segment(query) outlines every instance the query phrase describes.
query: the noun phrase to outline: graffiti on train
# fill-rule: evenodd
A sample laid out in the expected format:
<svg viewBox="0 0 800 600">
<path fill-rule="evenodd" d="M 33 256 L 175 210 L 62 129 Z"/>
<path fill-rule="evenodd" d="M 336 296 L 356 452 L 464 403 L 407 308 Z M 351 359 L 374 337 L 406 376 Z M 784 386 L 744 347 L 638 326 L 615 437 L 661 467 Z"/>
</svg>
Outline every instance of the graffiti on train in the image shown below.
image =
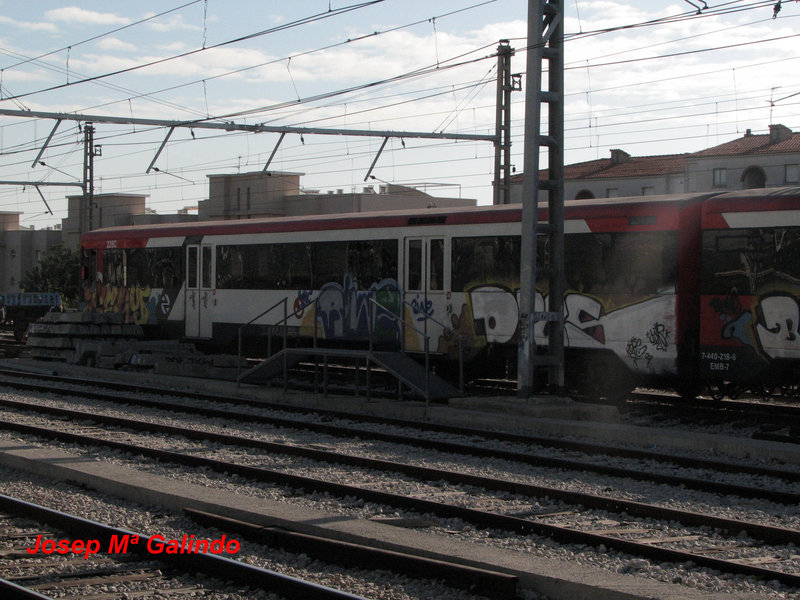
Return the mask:
<svg viewBox="0 0 800 600">
<path fill-rule="evenodd" d="M 346 274 L 343 283 L 331 282 L 324 284 L 316 295 L 309 291 L 299 291 L 295 307 L 305 307 L 301 315 L 301 331 L 312 336 L 315 326 L 317 335 L 327 339 L 364 339 L 368 337 L 371 329 L 375 340 L 399 342 L 399 328 L 396 315 L 400 314 L 400 296 L 398 282 L 393 279 L 385 279 L 371 285 L 368 289 L 359 290 L 351 276 Z"/>
<path fill-rule="evenodd" d="M 653 296 L 632 304 L 616 307 L 609 312 L 601 300 L 592 296 L 569 291 L 564 298 L 565 321 L 564 326 L 565 343 L 571 347 L 600 348 L 612 350 L 621 357 L 627 357 L 635 369 L 660 370 L 657 359 L 668 362 L 675 357 L 674 326 L 674 296 L 668 295 Z M 438 351 L 444 353 L 451 353 L 458 339 L 471 338 L 484 344 L 516 343 L 519 339 L 518 290 L 500 285 L 483 285 L 470 289 L 466 295 L 466 301 L 459 309 L 450 312 L 452 331 L 444 332 L 439 340 Z M 549 322 L 539 321 L 534 324 L 535 339 L 542 344 L 547 344 Z M 534 311 L 545 311 L 547 296 L 537 291 Z"/>
<path fill-rule="evenodd" d="M 760 295 L 742 298 L 735 291 L 724 297 L 712 298 L 710 302 L 711 307 L 721 322 L 720 337 L 724 342 L 737 341 L 764 358 L 773 359 L 800 358 L 800 303 L 795 289 L 774 289 Z"/>
<path fill-rule="evenodd" d="M 156 322 L 157 299 L 151 296 L 151 287 L 128 287 L 98 284 L 84 289 L 84 311 L 89 312 L 102 313 L 111 312 L 122 313 L 124 323 L 133 323 L 141 325 L 150 324 Z"/>
</svg>

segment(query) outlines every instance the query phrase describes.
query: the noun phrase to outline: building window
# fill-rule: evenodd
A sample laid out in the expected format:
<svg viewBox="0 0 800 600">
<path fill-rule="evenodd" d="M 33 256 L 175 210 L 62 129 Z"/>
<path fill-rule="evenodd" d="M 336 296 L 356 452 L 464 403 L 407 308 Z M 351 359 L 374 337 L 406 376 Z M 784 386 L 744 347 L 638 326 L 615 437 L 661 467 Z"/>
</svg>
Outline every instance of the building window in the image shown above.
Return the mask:
<svg viewBox="0 0 800 600">
<path fill-rule="evenodd" d="M 594 199 L 595 197 L 593 193 L 589 190 L 587 189 L 583 189 L 576 194 L 575 199 L 577 200 L 590 199 Z"/>
<path fill-rule="evenodd" d="M 618 197 L 618 188 L 607 188 L 606 191 L 606 197 L 609 198 L 614 198 Z"/>
<path fill-rule="evenodd" d="M 785 167 L 785 183 L 798 183 L 800 180 L 800 166 L 797 164 L 786 164 Z"/>
<path fill-rule="evenodd" d="M 713 187 L 727 187 L 727 168 L 714 168 L 713 171 Z"/>
<path fill-rule="evenodd" d="M 655 193 L 655 188 L 652 186 L 643 186 L 641 190 L 641 195 L 644 196 L 654 195 Z"/>
<path fill-rule="evenodd" d="M 742 180 L 744 189 L 766 188 L 766 174 L 760 167 L 750 167 L 742 174 Z"/>
</svg>

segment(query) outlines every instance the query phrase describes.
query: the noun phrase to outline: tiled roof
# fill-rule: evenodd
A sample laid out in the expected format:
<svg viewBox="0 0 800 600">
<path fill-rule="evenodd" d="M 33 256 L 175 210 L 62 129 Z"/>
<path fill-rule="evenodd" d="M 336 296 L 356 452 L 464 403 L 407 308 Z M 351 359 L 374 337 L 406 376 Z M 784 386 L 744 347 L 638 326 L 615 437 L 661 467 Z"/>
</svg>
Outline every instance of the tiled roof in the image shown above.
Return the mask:
<svg viewBox="0 0 800 600">
<path fill-rule="evenodd" d="M 749 134 L 726 143 L 697 152 L 690 156 L 694 157 L 727 156 L 754 154 L 773 154 L 795 152 L 800 152 L 800 133 L 793 132 L 786 140 L 770 143 L 770 134 L 756 135 Z"/>
<path fill-rule="evenodd" d="M 780 129 L 782 140 L 771 143 L 771 134 L 754 135 L 750 133 L 729 142 L 694 153 L 648 156 L 630 156 L 620 150 L 612 150 L 612 157 L 617 153 L 621 160 L 615 161 L 611 158 L 607 158 L 565 165 L 565 180 L 660 176 L 685 173 L 686 159 L 721 156 L 772 154 L 800 152 L 800 132 L 792 132 L 786 127 L 779 125 L 770 127 Z M 516 174 L 511 177 L 512 182 L 521 183 L 523 174 Z M 539 179 L 547 179 L 547 170 L 542 170 Z"/>
<path fill-rule="evenodd" d="M 682 174 L 685 170 L 685 161 L 688 154 L 646 156 L 638 157 L 630 156 L 626 161 L 614 164 L 610 158 L 577 163 L 565 166 L 565 176 L 566 180 L 656 176 L 661 176 L 671 174 Z M 522 181 L 523 174 L 516 174 L 511 177 L 511 181 L 518 183 Z M 547 171 L 543 170 L 539 172 L 540 179 L 547 179 Z"/>
</svg>

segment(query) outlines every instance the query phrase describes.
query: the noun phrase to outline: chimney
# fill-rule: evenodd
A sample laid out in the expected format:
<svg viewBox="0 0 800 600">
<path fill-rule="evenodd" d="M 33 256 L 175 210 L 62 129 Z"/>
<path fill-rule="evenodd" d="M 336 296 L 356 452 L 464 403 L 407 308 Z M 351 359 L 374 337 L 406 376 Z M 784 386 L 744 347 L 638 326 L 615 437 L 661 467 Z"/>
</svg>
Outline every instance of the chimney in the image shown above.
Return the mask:
<svg viewBox="0 0 800 600">
<path fill-rule="evenodd" d="M 752 130 L 749 128 L 747 128 L 745 133 L 745 137 L 749 137 L 752 136 Z"/>
<path fill-rule="evenodd" d="M 620 149 L 611 149 L 611 159 L 612 165 L 622 164 L 627 162 L 630 158 L 630 154 Z"/>
<path fill-rule="evenodd" d="M 770 125 L 770 143 L 774 144 L 788 140 L 792 137 L 792 132 L 789 128 L 785 126 L 780 124 Z"/>
</svg>

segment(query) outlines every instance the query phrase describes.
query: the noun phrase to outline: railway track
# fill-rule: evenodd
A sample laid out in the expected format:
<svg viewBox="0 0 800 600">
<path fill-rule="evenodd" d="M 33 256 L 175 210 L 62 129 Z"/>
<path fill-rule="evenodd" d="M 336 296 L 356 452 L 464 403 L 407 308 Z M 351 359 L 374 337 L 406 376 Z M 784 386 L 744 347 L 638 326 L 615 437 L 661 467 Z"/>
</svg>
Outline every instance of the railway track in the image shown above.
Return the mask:
<svg viewBox="0 0 800 600">
<path fill-rule="evenodd" d="M 211 418 L 223 418 L 278 427 L 302 428 L 316 433 L 346 438 L 355 437 L 408 445 L 445 452 L 461 453 L 484 457 L 505 459 L 550 467 L 592 471 L 599 474 L 647 478 L 655 482 L 682 485 L 708 491 L 707 480 L 690 481 L 688 477 L 676 482 L 673 478 L 653 472 L 650 466 L 631 473 L 592 460 L 561 458 L 525 450 L 530 447 L 556 450 L 565 453 L 575 452 L 602 459 L 610 457 L 742 475 L 765 476 L 788 482 L 800 482 L 800 473 L 748 464 L 627 448 L 614 445 L 578 442 L 561 439 L 389 418 L 372 415 L 359 415 L 333 410 L 313 409 L 238 397 L 227 397 L 162 388 L 144 387 L 130 384 L 96 381 L 87 387 L 87 381 L 69 377 L 36 374 L 35 378 L 44 383 L 34 383 L 29 378 L 21 379 L 18 372 L 0 370 L 0 380 L 4 385 L 35 392 L 69 394 L 117 404 L 121 402 L 153 409 L 184 411 Z M 522 445 L 523 451 L 510 451 L 492 446 L 459 443 L 456 439 L 484 440 L 487 444 L 508 443 Z M 793 495 L 785 496 L 778 489 L 772 499 L 793 501 Z M 396 432 L 366 427 L 363 423 L 396 428 Z M 715 490 L 721 493 L 736 492 L 735 487 L 719 487 Z M 157 399 L 140 396 L 137 392 L 155 393 L 161 397 Z M 173 402 L 166 401 L 163 396 L 172 396 L 185 400 Z M 353 424 L 353 419 L 361 421 L 360 427 Z M 307 419 L 291 415 L 311 415 Z M 443 436 L 455 436 L 455 442 Z M 761 489 L 760 494 L 769 493 Z"/>
<path fill-rule="evenodd" d="M 107 600 L 125 597 L 199 597 L 214 598 L 229 597 L 237 586 L 241 589 L 261 589 L 277 593 L 286 598 L 312 598 L 320 600 L 359 600 L 357 596 L 234 560 L 219 553 L 195 552 L 167 553 L 164 537 L 121 529 L 4 495 L 0 495 L 0 590 L 5 599 L 46 599 L 51 597 L 76 596 L 98 600 Z M 219 579 L 210 581 L 195 577 L 199 572 Z M 234 544 L 229 540 L 219 544 L 228 551 Z M 182 549 L 192 544 L 181 540 Z"/>
<path fill-rule="evenodd" d="M 794 588 L 800 587 L 798 558 L 792 549 L 800 543 L 800 532 L 793 529 L 763 526 L 748 521 L 716 518 L 706 514 L 674 510 L 605 496 L 581 494 L 440 469 L 353 456 L 289 444 L 277 444 L 225 435 L 212 437 L 209 432 L 116 418 L 110 419 L 58 409 L 46 409 L 70 423 L 90 419 L 103 426 L 103 435 L 76 434 L 52 429 L 66 429 L 63 419 L 58 425 L 3 424 L 25 434 L 59 438 L 65 442 L 94 446 L 100 445 L 194 467 L 201 467 L 278 485 L 326 492 L 341 497 L 351 497 L 448 519 L 458 518 L 475 526 L 546 537 L 562 543 L 579 544 L 623 552 L 653 561 L 667 561 L 708 567 L 729 573 L 751 575 L 778 581 Z M 760 487 L 718 485 L 707 488 L 717 493 L 772 500 L 792 504 L 800 500 L 800 496 L 776 488 L 773 493 Z M 208 441 L 254 450 L 254 457 L 235 463 L 203 456 Z M 172 447 L 181 446 L 180 450 L 159 450 L 143 445 L 144 441 L 120 442 L 123 433 L 130 438 L 132 431 L 158 430 L 169 438 Z M 331 464 L 345 465 L 350 474 L 354 466 L 364 470 L 362 485 L 344 485 L 331 480 Z M 320 466 L 306 468 L 289 461 L 280 468 L 265 469 L 258 464 L 278 454 L 316 460 Z M 698 483 L 686 478 L 673 478 L 671 485 L 679 487 Z M 427 482 L 422 486 L 408 484 L 399 474 Z M 683 523 L 680 527 L 663 527 L 663 520 Z M 632 472 L 617 472 L 614 477 L 638 477 Z M 797 479 L 795 473 L 784 474 L 787 480 Z M 252 414 L 239 417 L 253 420 Z M 186 441 L 176 442 L 178 434 Z M 397 493 L 408 486 L 409 492 Z M 295 474 L 307 469 L 307 475 Z M 703 549 L 685 549 L 700 545 Z M 441 482 L 455 485 L 452 489 Z"/>
</svg>

